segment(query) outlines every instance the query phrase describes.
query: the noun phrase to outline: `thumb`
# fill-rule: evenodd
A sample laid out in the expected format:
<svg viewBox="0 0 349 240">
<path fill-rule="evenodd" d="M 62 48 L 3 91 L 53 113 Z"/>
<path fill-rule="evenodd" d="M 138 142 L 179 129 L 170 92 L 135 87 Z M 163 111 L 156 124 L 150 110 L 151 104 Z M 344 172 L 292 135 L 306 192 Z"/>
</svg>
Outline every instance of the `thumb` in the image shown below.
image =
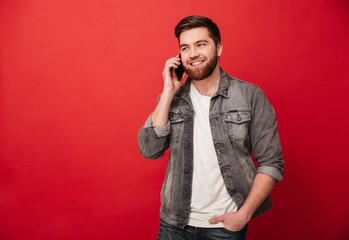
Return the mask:
<svg viewBox="0 0 349 240">
<path fill-rule="evenodd" d="M 209 219 L 209 223 L 211 224 L 215 224 L 219 222 L 223 222 L 224 220 L 224 215 L 223 215 Z"/>
</svg>

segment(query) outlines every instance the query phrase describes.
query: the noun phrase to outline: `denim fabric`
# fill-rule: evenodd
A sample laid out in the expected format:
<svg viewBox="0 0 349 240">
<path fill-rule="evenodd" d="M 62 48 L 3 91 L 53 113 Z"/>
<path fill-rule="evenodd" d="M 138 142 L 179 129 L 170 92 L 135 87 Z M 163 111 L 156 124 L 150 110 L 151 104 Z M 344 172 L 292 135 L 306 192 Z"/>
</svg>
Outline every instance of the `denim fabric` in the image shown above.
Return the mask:
<svg viewBox="0 0 349 240">
<path fill-rule="evenodd" d="M 229 76 L 221 68 L 221 77 L 218 92 L 211 98 L 209 118 L 213 141 L 223 179 L 228 192 L 239 208 L 243 205 L 250 191 L 255 175 L 262 172 L 272 177 L 277 181 L 282 181 L 283 167 L 284 163 L 277 128 L 274 109 L 258 86 L 243 81 Z M 162 157 L 169 147 L 170 151 L 167 167 L 166 175 L 161 193 L 161 204 L 160 217 L 169 224 L 182 228 L 186 226 L 190 212 L 193 166 L 193 121 L 194 113 L 189 95 L 190 79 L 187 79 L 186 83 L 180 88 L 173 99 L 169 114 L 169 120 L 166 126 L 152 126 L 151 115 L 140 130 L 138 136 L 138 144 L 140 152 L 144 157 L 154 159 Z M 253 216 L 253 218 L 269 210 L 272 206 L 269 196 L 257 210 Z M 256 169 L 251 157 L 251 150 L 259 168 Z"/>
<path fill-rule="evenodd" d="M 183 229 L 176 227 L 172 226 L 168 224 L 162 220 L 160 220 L 160 225 L 158 237 L 158 240 L 224 240 L 245 240 L 247 232 L 247 224 L 240 232 L 233 232 L 223 228 L 201 228 L 197 227 L 187 226 Z"/>
</svg>

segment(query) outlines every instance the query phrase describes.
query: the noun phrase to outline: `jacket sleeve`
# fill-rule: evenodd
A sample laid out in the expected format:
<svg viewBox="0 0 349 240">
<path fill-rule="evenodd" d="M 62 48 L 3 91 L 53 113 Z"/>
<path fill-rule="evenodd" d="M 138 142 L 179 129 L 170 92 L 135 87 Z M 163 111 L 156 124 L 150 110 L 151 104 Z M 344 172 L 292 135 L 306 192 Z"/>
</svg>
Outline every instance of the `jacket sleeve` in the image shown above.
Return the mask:
<svg viewBox="0 0 349 240">
<path fill-rule="evenodd" d="M 140 130 L 137 137 L 138 141 L 138 145 L 140 152 L 145 158 L 156 159 L 162 157 L 169 146 L 170 123 L 169 121 L 165 126 L 153 126 L 152 124 L 151 115 L 150 115 Z"/>
<path fill-rule="evenodd" d="M 282 176 L 284 171 L 283 167 L 284 161 L 282 157 L 282 153 L 281 146 L 277 129 L 277 122 L 275 116 L 275 112 L 273 108 L 270 104 L 267 98 L 260 88 L 256 86 L 255 92 L 253 96 L 252 103 L 252 115 L 250 125 L 250 132 L 253 155 L 257 162 L 258 168 L 256 173 L 263 173 L 268 175 L 274 178 L 278 182 L 284 178 Z"/>
</svg>

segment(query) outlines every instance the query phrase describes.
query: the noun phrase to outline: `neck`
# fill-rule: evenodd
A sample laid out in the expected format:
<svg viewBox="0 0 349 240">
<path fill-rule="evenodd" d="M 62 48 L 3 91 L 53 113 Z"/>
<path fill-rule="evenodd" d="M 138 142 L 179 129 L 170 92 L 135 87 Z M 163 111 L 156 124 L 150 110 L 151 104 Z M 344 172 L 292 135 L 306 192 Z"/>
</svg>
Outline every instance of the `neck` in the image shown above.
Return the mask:
<svg viewBox="0 0 349 240">
<path fill-rule="evenodd" d="M 212 96 L 217 92 L 219 85 L 221 74 L 220 68 L 218 62 L 214 70 L 210 76 L 204 79 L 200 80 L 196 80 L 192 79 L 193 84 L 197 90 L 201 95 L 208 96 Z"/>
</svg>

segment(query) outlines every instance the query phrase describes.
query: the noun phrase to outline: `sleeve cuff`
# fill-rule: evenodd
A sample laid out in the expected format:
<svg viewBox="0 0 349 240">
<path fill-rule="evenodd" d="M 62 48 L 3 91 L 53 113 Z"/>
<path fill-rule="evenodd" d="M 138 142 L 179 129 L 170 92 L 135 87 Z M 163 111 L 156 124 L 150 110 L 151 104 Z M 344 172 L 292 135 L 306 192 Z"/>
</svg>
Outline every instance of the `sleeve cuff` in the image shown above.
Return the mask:
<svg viewBox="0 0 349 240">
<path fill-rule="evenodd" d="M 147 120 L 144 126 L 147 127 L 152 127 L 154 130 L 158 138 L 159 137 L 164 137 L 170 134 L 170 122 L 169 120 L 165 126 L 153 126 L 152 124 L 151 113 Z"/>
<path fill-rule="evenodd" d="M 263 173 L 268 175 L 272 177 L 278 182 L 282 180 L 283 179 L 282 175 L 278 169 L 274 167 L 266 166 L 262 166 L 257 169 L 257 174 L 259 173 Z"/>
</svg>

